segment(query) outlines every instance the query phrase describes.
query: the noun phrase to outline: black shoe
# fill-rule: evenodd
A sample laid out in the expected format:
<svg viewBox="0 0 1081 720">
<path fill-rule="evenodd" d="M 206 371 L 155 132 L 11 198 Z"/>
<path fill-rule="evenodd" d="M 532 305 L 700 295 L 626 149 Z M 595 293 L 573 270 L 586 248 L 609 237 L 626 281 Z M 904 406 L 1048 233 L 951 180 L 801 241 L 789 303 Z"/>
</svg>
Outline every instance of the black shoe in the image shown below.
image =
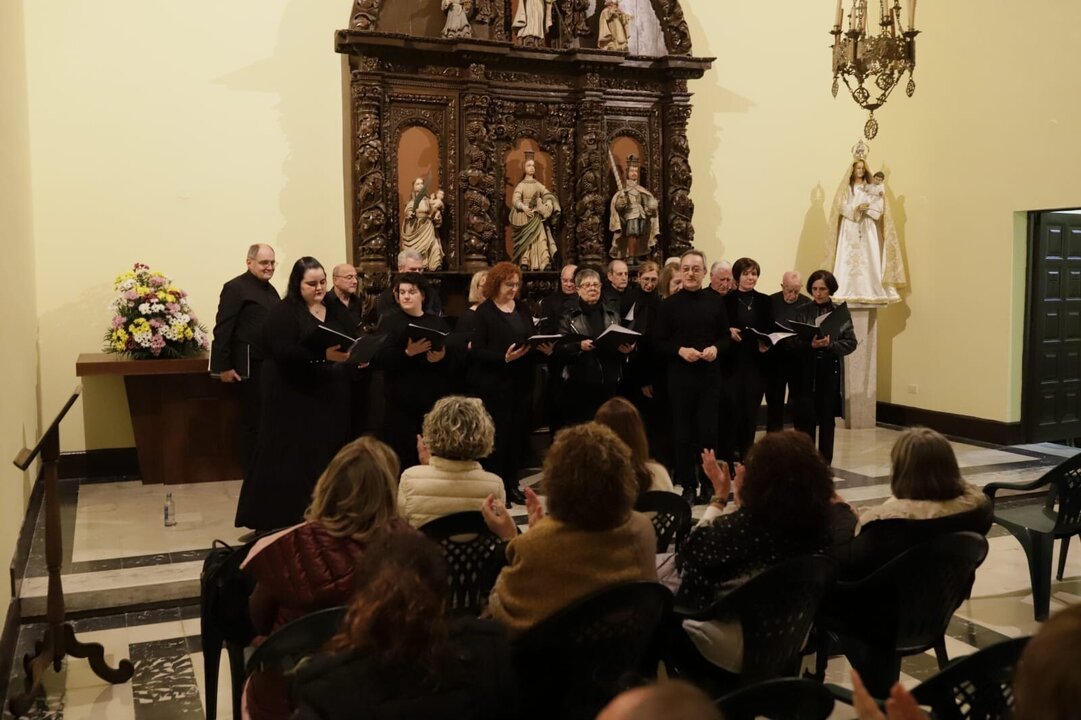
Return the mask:
<svg viewBox="0 0 1081 720">
<path fill-rule="evenodd" d="M 516 488 L 514 489 L 507 490 L 507 495 L 506 504 L 508 508 L 513 504 L 525 505 L 525 497 L 522 491 Z"/>
</svg>

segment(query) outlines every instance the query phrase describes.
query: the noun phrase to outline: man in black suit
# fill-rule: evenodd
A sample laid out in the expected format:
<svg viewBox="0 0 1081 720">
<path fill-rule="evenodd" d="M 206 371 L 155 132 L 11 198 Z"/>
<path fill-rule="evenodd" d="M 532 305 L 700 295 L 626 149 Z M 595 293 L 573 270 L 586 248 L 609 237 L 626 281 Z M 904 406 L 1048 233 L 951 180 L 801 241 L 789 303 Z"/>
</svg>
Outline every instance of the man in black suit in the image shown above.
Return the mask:
<svg viewBox="0 0 1081 720">
<path fill-rule="evenodd" d="M 225 283 L 221 291 L 211 347 L 210 372 L 222 382 L 239 384 L 242 418 L 246 443 L 245 456 L 248 460 L 254 448 L 259 423 L 260 399 L 259 391 L 261 367 L 265 352 L 262 334 L 264 321 L 270 309 L 281 300 L 278 292 L 270 283 L 276 268 L 274 249 L 265 244 L 254 244 L 248 250 L 246 262 L 247 271 Z"/>
<path fill-rule="evenodd" d="M 407 249 L 400 252 L 397 259 L 397 268 L 398 274 L 411 273 L 423 273 L 426 267 L 424 259 L 418 251 Z M 390 286 L 379 295 L 376 302 L 376 311 L 379 321 L 389 312 L 396 311 L 398 307 L 397 299 L 394 295 L 394 286 L 393 281 Z M 430 293 L 425 295 L 423 311 L 434 315 L 442 316 L 441 300 L 437 288 L 433 286 Z"/>
<path fill-rule="evenodd" d="M 767 355 L 767 384 L 765 397 L 767 405 L 767 432 L 781 431 L 784 425 L 785 394 L 787 386 L 789 398 L 795 399 L 798 390 L 797 386 L 801 373 L 801 353 L 795 338 L 787 338 L 774 346 Z M 783 274 L 780 292 L 770 295 L 770 299 L 774 321 L 782 324 L 790 320 L 798 320 L 801 310 L 812 300 L 801 293 L 802 281 L 800 274 L 794 270 Z"/>
</svg>

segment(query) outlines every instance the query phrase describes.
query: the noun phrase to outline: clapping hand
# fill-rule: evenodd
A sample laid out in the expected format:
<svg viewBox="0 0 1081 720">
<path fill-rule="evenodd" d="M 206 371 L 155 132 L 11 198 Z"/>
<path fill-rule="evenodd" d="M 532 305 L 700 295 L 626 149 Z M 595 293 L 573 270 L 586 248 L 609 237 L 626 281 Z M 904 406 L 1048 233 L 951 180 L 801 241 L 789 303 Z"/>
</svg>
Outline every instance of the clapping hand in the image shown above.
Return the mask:
<svg viewBox="0 0 1081 720">
<path fill-rule="evenodd" d="M 496 498 L 494 494 L 489 494 L 482 504 L 481 512 L 487 525 L 492 532 L 502 539 L 508 541 L 514 538 L 519 533 L 513 519 L 506 510 L 502 501 Z"/>
<path fill-rule="evenodd" d="M 890 692 L 890 697 L 885 702 L 886 714 L 882 713 L 877 704 L 866 689 L 856 671 L 852 669 L 851 674 L 853 685 L 853 706 L 859 720 L 928 720 L 928 716 L 922 712 L 912 694 L 899 683 L 894 684 Z"/>
<path fill-rule="evenodd" d="M 421 338 L 417 339 L 408 339 L 406 348 L 405 349 L 405 354 L 409 357 L 429 352 L 431 349 L 431 341 L 426 338 Z"/>
<path fill-rule="evenodd" d="M 714 449 L 706 449 L 701 452 L 701 463 L 704 472 L 712 484 L 715 496 L 726 499 L 730 492 L 732 483 L 727 463 L 719 463 L 716 458 Z"/>
<path fill-rule="evenodd" d="M 533 528 L 537 522 L 545 517 L 545 511 L 539 498 L 532 488 L 528 487 L 524 490 L 528 520 L 528 527 Z"/>
</svg>

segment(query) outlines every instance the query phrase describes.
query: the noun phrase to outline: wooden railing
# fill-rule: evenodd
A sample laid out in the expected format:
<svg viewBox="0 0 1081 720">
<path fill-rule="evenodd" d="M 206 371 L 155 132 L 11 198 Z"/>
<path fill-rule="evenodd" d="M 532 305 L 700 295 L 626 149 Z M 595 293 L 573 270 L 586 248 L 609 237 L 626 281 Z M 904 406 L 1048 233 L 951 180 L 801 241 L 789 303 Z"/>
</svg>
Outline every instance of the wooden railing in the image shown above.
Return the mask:
<svg viewBox="0 0 1081 720">
<path fill-rule="evenodd" d="M 75 390 L 33 449 L 24 448 L 17 453 L 13 463 L 22 471 L 28 470 L 36 458 L 41 457 L 44 488 L 46 563 L 48 572 L 47 625 L 42 640 L 35 644 L 37 654 L 25 663 L 27 674 L 27 691 L 9 698 L 9 709 L 15 717 L 27 714 L 41 690 L 43 676 L 50 664 L 58 672 L 65 656 L 88 659 L 93 673 L 113 684 L 127 682 L 133 675 L 133 666 L 129 659 L 120 660 L 117 668 L 109 667 L 104 658 L 104 648 L 98 643 L 83 643 L 77 640 L 72 625 L 67 622 L 61 576 L 63 546 L 59 498 L 60 424 L 80 396 L 82 389 L 80 384 Z"/>
</svg>

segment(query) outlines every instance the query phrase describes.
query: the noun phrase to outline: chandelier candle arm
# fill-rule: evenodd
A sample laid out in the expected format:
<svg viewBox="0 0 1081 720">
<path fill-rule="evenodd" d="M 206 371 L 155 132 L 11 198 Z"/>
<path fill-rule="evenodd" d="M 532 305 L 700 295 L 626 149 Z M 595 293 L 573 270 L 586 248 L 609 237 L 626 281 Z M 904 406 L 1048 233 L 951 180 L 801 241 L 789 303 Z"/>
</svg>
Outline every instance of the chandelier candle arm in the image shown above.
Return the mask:
<svg viewBox="0 0 1081 720">
<path fill-rule="evenodd" d="M 910 0 L 910 3 L 908 11 L 908 27 L 910 32 L 914 30 L 914 22 L 915 12 L 917 0 Z"/>
<path fill-rule="evenodd" d="M 843 13 L 842 0 L 837 0 L 836 10 L 835 17 L 834 28 L 840 29 L 843 19 Z"/>
</svg>

